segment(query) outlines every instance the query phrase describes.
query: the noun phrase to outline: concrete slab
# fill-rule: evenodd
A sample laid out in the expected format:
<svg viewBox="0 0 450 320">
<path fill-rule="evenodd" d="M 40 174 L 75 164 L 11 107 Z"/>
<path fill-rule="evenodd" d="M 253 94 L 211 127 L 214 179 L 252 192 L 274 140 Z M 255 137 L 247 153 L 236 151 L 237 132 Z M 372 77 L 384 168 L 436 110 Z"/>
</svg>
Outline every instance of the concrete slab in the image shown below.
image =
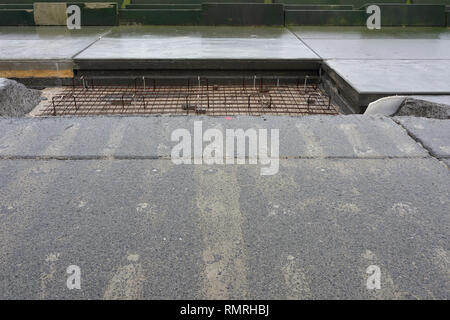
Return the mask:
<svg viewBox="0 0 450 320">
<path fill-rule="evenodd" d="M 450 60 L 402 60 L 393 59 L 389 60 L 328 60 L 324 63 L 341 77 L 359 93 L 364 94 L 374 94 L 393 95 L 398 94 L 415 95 L 426 94 L 445 95 L 450 93 L 450 74 L 448 71 L 450 67 Z"/>
<path fill-rule="evenodd" d="M 450 169 L 450 159 L 442 159 L 442 161 L 446 164 L 449 169 Z"/>
<path fill-rule="evenodd" d="M 171 133 L 177 129 L 187 129 L 193 135 L 194 121 L 202 121 L 203 132 L 210 128 L 217 128 L 225 135 L 225 129 L 278 129 L 280 140 L 279 152 L 281 158 L 394 158 L 427 157 L 427 152 L 408 136 L 404 130 L 388 117 L 353 115 L 351 116 L 320 116 L 298 117 L 275 116 L 267 117 L 232 117 L 230 121 L 224 117 L 197 117 L 193 116 L 167 117 L 104 117 L 0 119 L 2 130 L 0 137 L 0 157 L 46 157 L 95 158 L 109 156 L 123 158 L 135 157 L 148 158 L 170 158 L 172 147 L 177 143 L 171 141 Z"/>
<path fill-rule="evenodd" d="M 448 242 L 450 173 L 434 159 L 339 159 L 304 159 L 282 160 L 279 175 L 260 177 L 257 166 L 176 166 L 166 160 L 129 160 L 118 161 L 0 161 L 0 176 L 5 178 L 0 186 L 0 298 L 5 299 L 139 299 L 229 299 L 448 299 Z M 67 266 L 76 264 L 81 268 L 82 290 L 66 290 Z M 381 270 L 381 290 L 366 290 L 366 267 L 376 264 Z"/>
<path fill-rule="evenodd" d="M 239 39 L 237 38 L 224 40 L 223 38 L 213 39 L 209 38 L 170 38 L 172 39 L 150 40 L 126 39 L 105 39 L 100 41 L 84 52 L 77 56 L 77 60 L 90 59 L 318 59 L 315 55 L 303 45 L 294 41 L 281 41 L 278 39 Z"/>
<path fill-rule="evenodd" d="M 73 39 L 78 39 L 82 38 L 92 40 L 94 40 L 101 36 L 106 34 L 112 28 L 108 27 L 84 27 L 78 30 L 70 30 L 66 27 L 51 26 L 21 27 L 0 27 L 0 40 L 50 40 Z"/>
<path fill-rule="evenodd" d="M 346 26 L 342 27 L 334 26 L 290 26 L 289 29 L 290 30 L 302 39 L 431 39 L 450 40 L 450 28 L 440 27 L 383 27 L 379 30 L 369 30 L 365 27 L 356 27 Z"/>
<path fill-rule="evenodd" d="M 114 28 L 112 33 L 75 57 L 80 69 L 146 68 L 144 66 L 158 67 L 167 69 L 176 68 L 188 69 L 195 68 L 201 69 L 208 68 L 223 69 L 227 61 L 229 66 L 240 68 L 238 63 L 243 64 L 242 68 L 275 68 L 271 63 L 289 63 L 280 69 L 283 69 L 294 66 L 298 63 L 305 62 L 318 61 L 318 57 L 292 34 L 288 30 L 281 28 L 230 27 L 226 28 L 188 27 L 171 27 L 159 28 L 155 27 Z M 249 61 L 258 62 L 257 66 L 249 66 Z"/>
<path fill-rule="evenodd" d="M 277 39 L 291 41 L 295 38 L 290 31 L 283 27 L 269 27 L 247 26 L 243 27 L 229 26 L 148 26 L 123 26 L 111 27 L 111 32 L 106 35 L 105 38 L 140 39 L 162 39 L 178 37 L 186 37 L 195 39 L 200 38 L 207 38 L 238 39 Z"/>
<path fill-rule="evenodd" d="M 450 120 L 446 120 L 430 119 L 414 117 L 396 117 L 395 120 L 399 122 L 410 134 L 427 148 L 435 156 L 441 158 L 450 158 Z"/>
<path fill-rule="evenodd" d="M 52 39 L 38 40 L 28 39 L 30 40 L 0 40 L 0 60 L 43 60 L 70 59 L 81 51 L 85 49 L 95 41 L 95 39 L 60 39 L 56 40 Z"/>
<path fill-rule="evenodd" d="M 35 40 L 32 39 L 28 40 L 0 40 L 0 77 L 9 78 L 43 78 L 52 77 L 69 78 L 73 77 L 73 66 L 72 57 L 89 46 L 95 40 L 83 39 Z"/>
<path fill-rule="evenodd" d="M 78 30 L 69 31 L 66 27 L 25 27 L 21 28 L 13 27 L 0 27 L 0 77 L 17 78 L 44 78 L 53 77 L 68 78 L 73 77 L 73 67 L 72 58 L 97 40 L 103 35 L 108 32 L 108 28 L 88 27 Z"/>
<path fill-rule="evenodd" d="M 356 59 L 369 60 L 374 59 L 378 60 L 417 59 L 445 59 L 450 60 L 450 41 L 437 39 L 304 39 L 303 41 L 317 54 L 324 59 Z"/>
</svg>

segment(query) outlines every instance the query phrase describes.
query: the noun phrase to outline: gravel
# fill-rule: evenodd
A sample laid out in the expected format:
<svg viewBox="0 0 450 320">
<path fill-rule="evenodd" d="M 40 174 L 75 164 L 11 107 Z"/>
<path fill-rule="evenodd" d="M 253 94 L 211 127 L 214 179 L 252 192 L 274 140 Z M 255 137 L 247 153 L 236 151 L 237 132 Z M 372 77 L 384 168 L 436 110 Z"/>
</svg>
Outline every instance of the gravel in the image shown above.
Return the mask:
<svg viewBox="0 0 450 320">
<path fill-rule="evenodd" d="M 450 105 L 442 104 L 434 102 L 417 99 L 411 98 L 407 98 L 401 105 L 395 115 L 396 116 L 412 116 L 429 118 L 440 119 L 450 119 Z"/>
<path fill-rule="evenodd" d="M 28 88 L 22 84 L 12 80 L 4 78 L 0 78 L 0 116 L 7 117 L 20 117 L 25 115 L 29 112 L 36 106 L 41 102 L 41 96 L 40 91 Z"/>
</svg>

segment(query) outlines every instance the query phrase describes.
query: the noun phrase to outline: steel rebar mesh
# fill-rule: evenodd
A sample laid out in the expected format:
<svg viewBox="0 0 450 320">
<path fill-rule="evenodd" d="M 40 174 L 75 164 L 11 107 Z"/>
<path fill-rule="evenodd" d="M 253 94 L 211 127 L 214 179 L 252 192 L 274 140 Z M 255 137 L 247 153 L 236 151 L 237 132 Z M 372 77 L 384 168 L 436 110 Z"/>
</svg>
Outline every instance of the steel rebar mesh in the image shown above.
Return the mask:
<svg viewBox="0 0 450 320">
<path fill-rule="evenodd" d="M 50 116 L 75 115 L 79 116 L 96 115 L 129 114 L 159 114 L 182 115 L 197 115 L 201 114 L 217 116 L 236 115 L 304 115 L 321 114 L 336 115 L 338 112 L 328 96 L 324 95 L 320 89 L 314 84 L 297 85 L 293 84 L 278 84 L 266 85 L 261 81 L 258 85 L 255 80 L 250 86 L 243 81 L 241 85 L 211 85 L 207 82 L 202 84 L 199 80 L 198 85 L 164 86 L 157 86 L 155 81 L 147 83 L 144 79 L 142 85 L 127 86 L 101 86 L 87 85 L 84 81 L 82 86 L 73 86 L 65 87 L 61 95 L 56 96 L 40 111 L 39 116 Z"/>
</svg>

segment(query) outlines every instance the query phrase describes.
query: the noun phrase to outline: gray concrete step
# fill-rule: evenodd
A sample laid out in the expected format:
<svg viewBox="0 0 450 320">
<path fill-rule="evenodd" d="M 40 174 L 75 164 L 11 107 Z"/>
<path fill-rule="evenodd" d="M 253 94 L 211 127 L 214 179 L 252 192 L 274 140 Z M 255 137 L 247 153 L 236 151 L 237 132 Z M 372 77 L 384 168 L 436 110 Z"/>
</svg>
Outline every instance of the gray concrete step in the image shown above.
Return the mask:
<svg viewBox="0 0 450 320">
<path fill-rule="evenodd" d="M 257 117 L 240 116 L 227 118 L 223 117 L 190 116 L 122 117 L 81 117 L 6 119 L 0 119 L 3 134 L 0 137 L 0 157 L 70 157 L 74 158 L 111 156 L 120 157 L 168 158 L 175 143 L 171 141 L 171 134 L 175 129 L 184 128 L 193 134 L 195 120 L 202 122 L 203 132 L 210 128 L 217 128 L 225 135 L 225 129 L 279 129 L 280 145 L 280 158 L 349 158 L 426 157 L 428 152 L 410 138 L 404 129 L 387 117 L 353 115 L 351 116 L 320 116 L 298 117 L 279 116 Z"/>
</svg>

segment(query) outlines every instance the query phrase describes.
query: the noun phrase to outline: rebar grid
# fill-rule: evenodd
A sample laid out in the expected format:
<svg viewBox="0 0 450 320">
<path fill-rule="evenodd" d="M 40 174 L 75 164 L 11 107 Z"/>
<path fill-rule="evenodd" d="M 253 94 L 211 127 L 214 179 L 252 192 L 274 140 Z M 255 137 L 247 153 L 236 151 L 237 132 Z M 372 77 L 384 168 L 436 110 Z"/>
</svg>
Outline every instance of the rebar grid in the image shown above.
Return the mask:
<svg viewBox="0 0 450 320">
<path fill-rule="evenodd" d="M 157 86 L 153 81 L 147 87 L 144 79 L 142 86 L 135 85 L 127 87 L 121 86 L 87 86 L 84 80 L 82 86 L 72 86 L 64 88 L 62 94 L 54 97 L 40 112 L 38 116 L 54 116 L 73 115 L 82 116 L 95 115 L 134 114 L 207 115 L 218 116 L 241 115 L 305 115 L 320 114 L 337 115 L 338 113 L 330 98 L 322 93 L 320 89 L 314 84 L 282 84 L 266 85 L 261 81 L 258 85 L 255 80 L 251 86 L 243 81 L 241 85 L 209 85 L 207 81 L 202 84 L 199 80 L 197 85 L 165 86 Z"/>
</svg>

